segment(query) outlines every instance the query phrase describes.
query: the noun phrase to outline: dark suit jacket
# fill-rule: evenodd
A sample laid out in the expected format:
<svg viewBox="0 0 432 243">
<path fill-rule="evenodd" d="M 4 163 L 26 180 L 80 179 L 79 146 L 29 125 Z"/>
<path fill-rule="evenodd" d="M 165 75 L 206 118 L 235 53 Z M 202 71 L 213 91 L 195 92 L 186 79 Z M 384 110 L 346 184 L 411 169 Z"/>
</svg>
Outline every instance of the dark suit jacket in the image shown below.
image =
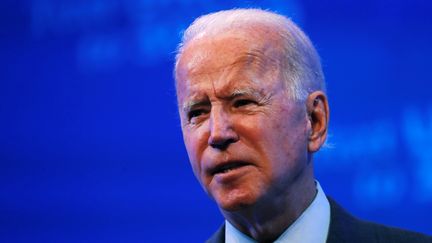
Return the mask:
<svg viewBox="0 0 432 243">
<path fill-rule="evenodd" d="M 395 243 L 409 243 L 413 242 L 428 243 L 432 243 L 432 237 L 417 233 L 368 222 L 357 219 L 349 214 L 332 199 L 328 198 L 330 203 L 331 213 L 330 225 L 328 234 L 327 243 L 382 243 L 386 242 Z M 209 243 L 225 243 L 225 224 L 206 242 Z"/>
</svg>

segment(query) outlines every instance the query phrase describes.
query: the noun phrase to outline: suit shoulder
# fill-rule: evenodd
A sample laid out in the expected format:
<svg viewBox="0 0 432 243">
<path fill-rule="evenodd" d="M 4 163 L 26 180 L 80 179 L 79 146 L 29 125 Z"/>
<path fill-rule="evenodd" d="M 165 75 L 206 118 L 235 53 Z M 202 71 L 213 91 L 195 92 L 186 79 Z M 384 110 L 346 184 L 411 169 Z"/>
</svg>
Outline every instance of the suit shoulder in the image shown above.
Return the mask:
<svg viewBox="0 0 432 243">
<path fill-rule="evenodd" d="M 359 220 L 360 222 L 360 228 L 363 234 L 368 234 L 376 240 L 376 242 L 385 242 L 406 243 L 410 242 L 428 243 L 432 243 L 432 237 L 419 233 L 403 229 L 388 226 L 370 222 L 366 221 Z"/>
<path fill-rule="evenodd" d="M 339 242 L 352 242 L 350 243 L 359 242 L 383 242 L 406 243 L 411 242 L 428 243 L 432 243 L 432 237 L 419 233 L 393 227 L 383 225 L 358 219 L 347 212 L 333 200 L 329 198 L 331 209 L 331 216 L 329 233 L 327 243 Z"/>
</svg>

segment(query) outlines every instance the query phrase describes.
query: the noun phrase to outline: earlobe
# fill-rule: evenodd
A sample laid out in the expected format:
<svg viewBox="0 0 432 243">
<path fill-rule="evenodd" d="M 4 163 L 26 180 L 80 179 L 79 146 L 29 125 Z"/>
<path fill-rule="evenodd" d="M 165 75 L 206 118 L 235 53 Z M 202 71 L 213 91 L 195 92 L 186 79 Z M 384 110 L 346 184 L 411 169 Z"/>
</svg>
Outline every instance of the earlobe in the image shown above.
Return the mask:
<svg viewBox="0 0 432 243">
<path fill-rule="evenodd" d="M 307 111 L 309 119 L 311 129 L 309 134 L 308 143 L 308 148 L 309 152 L 314 152 L 318 151 L 325 142 L 327 136 L 329 117 L 329 110 L 327 98 L 325 94 L 321 91 L 315 91 L 309 95 L 306 101 Z"/>
</svg>

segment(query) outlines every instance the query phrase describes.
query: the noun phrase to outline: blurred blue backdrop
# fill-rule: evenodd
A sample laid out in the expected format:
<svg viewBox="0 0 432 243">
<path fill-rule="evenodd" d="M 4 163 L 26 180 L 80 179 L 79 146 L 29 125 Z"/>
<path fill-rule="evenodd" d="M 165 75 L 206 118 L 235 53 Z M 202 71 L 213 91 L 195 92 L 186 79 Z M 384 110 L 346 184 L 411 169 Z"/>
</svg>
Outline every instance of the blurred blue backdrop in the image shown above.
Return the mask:
<svg viewBox="0 0 432 243">
<path fill-rule="evenodd" d="M 111 0 L 31 0 L 25 1 L 1 0 L 0 8 L 0 242 L 203 242 L 223 221 L 213 202 L 208 199 L 193 176 L 183 144 L 178 120 L 172 74 L 173 56 L 182 31 L 196 16 L 213 11 L 236 7 L 260 7 L 273 10 L 291 17 L 308 33 L 321 55 L 328 86 L 331 109 L 331 129 L 330 146 L 316 155 L 317 176 L 325 191 L 354 214 L 365 219 L 432 234 L 432 98 L 431 94 L 432 18 L 432 5 L 430 1 L 412 0 L 314 1 L 310 0 L 268 1 L 134 0 L 125 1 Z"/>
</svg>

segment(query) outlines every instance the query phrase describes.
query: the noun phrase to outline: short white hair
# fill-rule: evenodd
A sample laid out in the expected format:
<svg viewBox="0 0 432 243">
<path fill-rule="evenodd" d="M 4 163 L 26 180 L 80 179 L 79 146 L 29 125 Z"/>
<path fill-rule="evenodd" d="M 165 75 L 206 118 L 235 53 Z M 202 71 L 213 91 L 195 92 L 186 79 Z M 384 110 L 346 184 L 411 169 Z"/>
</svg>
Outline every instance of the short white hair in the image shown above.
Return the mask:
<svg viewBox="0 0 432 243">
<path fill-rule="evenodd" d="M 192 40 L 199 38 L 210 36 L 215 36 L 230 30 L 251 30 L 246 33 L 253 33 L 254 25 L 265 26 L 266 30 L 270 30 L 281 38 L 283 42 L 282 47 L 282 61 L 284 70 L 280 70 L 282 77 L 287 84 L 286 86 L 291 97 L 296 100 L 305 100 L 311 92 L 318 90 L 326 91 L 325 83 L 319 56 L 310 40 L 307 36 L 296 24 L 286 17 L 266 10 L 256 9 L 233 9 L 216 12 L 205 15 L 198 18 L 187 28 L 183 34 L 182 40 L 178 47 L 176 58 L 175 73 L 177 73 L 178 63 L 186 45 Z"/>
</svg>

